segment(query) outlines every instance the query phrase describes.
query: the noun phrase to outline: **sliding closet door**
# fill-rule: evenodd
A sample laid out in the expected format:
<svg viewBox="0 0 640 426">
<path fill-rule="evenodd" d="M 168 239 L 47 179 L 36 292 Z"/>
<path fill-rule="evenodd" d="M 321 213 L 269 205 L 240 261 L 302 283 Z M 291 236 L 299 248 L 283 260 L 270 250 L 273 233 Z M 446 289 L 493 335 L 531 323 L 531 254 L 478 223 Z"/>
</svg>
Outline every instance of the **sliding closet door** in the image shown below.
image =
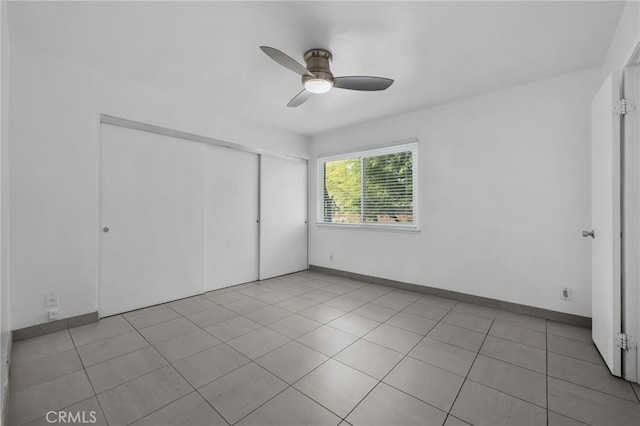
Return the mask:
<svg viewBox="0 0 640 426">
<path fill-rule="evenodd" d="M 207 146 L 207 210 L 206 214 L 207 238 L 207 267 L 206 290 L 211 290 L 232 285 L 258 280 L 258 225 L 259 214 L 258 210 L 259 194 L 259 156 L 255 154 L 218 146 Z"/>
<path fill-rule="evenodd" d="M 205 264 L 204 256 L 205 236 L 205 145 L 180 139 L 110 125 L 101 124 L 101 199 L 100 248 L 101 257 L 100 272 L 100 316 L 106 316 L 185 297 L 203 292 Z"/>
<path fill-rule="evenodd" d="M 264 279 L 307 269 L 307 163 L 291 161 L 273 157 L 262 155 L 260 166 L 260 214 L 261 218 L 260 237 L 260 278 Z"/>
</svg>

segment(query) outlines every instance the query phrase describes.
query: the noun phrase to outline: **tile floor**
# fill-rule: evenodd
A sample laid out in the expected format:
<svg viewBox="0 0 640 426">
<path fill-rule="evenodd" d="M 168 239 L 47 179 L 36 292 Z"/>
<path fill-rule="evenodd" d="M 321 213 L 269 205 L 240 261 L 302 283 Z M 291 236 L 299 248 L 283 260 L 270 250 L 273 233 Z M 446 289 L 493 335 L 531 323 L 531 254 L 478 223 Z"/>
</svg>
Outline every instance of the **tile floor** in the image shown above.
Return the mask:
<svg viewBox="0 0 640 426">
<path fill-rule="evenodd" d="M 640 425 L 640 388 L 611 376 L 591 342 L 590 330 L 465 303 L 312 272 L 303 272 L 257 283 L 251 283 L 107 318 L 96 323 L 16 343 L 13 350 L 9 407 L 9 425 L 46 425 L 46 412 L 55 410 L 88 417 L 93 410 L 98 425 L 357 425 L 477 425 L 600 425 L 613 426 Z"/>
</svg>

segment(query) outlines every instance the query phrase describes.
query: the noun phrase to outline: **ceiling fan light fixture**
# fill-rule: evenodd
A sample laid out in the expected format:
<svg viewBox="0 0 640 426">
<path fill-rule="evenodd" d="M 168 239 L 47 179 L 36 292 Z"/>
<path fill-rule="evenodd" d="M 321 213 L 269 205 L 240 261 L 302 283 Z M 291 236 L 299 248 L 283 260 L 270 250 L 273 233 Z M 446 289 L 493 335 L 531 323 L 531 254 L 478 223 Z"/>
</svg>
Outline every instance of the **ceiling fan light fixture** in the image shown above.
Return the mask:
<svg viewBox="0 0 640 426">
<path fill-rule="evenodd" d="M 304 84 L 305 90 L 315 94 L 323 94 L 329 92 L 333 86 L 332 82 L 324 79 L 316 78 L 312 78 L 305 81 Z"/>
</svg>

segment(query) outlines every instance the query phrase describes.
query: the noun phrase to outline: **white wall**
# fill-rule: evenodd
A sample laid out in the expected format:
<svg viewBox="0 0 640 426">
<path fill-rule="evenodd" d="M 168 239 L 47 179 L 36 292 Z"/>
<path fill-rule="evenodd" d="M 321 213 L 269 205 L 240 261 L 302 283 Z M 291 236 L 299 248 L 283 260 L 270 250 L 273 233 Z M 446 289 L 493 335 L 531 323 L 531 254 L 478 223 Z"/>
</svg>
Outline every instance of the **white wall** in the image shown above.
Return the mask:
<svg viewBox="0 0 640 426">
<path fill-rule="evenodd" d="M 8 169 L 9 89 L 9 44 L 6 2 L 0 2 L 0 27 L 1 31 L 0 38 L 0 101 L 0 187 L 1 191 L 0 200 L 0 423 L 2 423 L 3 406 L 6 388 L 8 381 L 7 354 L 11 328 L 9 299 L 8 262 L 8 237 L 9 233 L 8 220 L 8 188 L 9 184 Z"/>
<path fill-rule="evenodd" d="M 619 20 L 618 24 L 603 65 L 603 73 L 605 78 L 613 71 L 621 71 L 627 64 L 634 50 L 640 42 L 640 1 L 636 0 L 631 0 L 626 3 Z"/>
<path fill-rule="evenodd" d="M 98 113 L 108 114 L 220 139 L 266 150 L 307 157 L 307 138 L 226 116 L 207 105 L 148 88 L 42 54 L 12 45 L 11 58 L 11 105 L 10 109 L 11 175 L 11 240 L 10 249 L 12 325 L 15 329 L 47 321 L 44 299 L 45 293 L 57 290 L 62 318 L 95 311 L 97 306 L 98 158 Z"/>
<path fill-rule="evenodd" d="M 581 237 L 581 231 L 590 227 L 590 101 L 601 79 L 601 68 L 591 69 L 434 108 L 331 132 L 312 138 L 310 168 L 311 191 L 310 264 L 456 291 L 575 314 L 590 316 L 591 293 L 590 241 Z M 419 138 L 419 233 L 408 233 L 339 229 L 313 224 L 317 218 L 317 155 L 367 147 L 410 138 Z M 566 286 L 574 289 L 571 302 L 560 301 L 561 289 Z"/>
</svg>

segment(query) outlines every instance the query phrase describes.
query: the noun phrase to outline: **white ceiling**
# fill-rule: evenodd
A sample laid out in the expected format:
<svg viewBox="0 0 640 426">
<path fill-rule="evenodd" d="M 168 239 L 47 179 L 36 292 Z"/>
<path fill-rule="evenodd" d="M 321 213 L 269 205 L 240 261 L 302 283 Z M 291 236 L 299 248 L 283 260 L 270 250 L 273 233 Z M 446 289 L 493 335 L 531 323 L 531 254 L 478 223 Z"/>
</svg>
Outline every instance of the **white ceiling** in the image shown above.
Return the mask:
<svg viewBox="0 0 640 426">
<path fill-rule="evenodd" d="M 441 104 L 602 64 L 622 9 L 624 2 L 539 2 L 265 2 L 18 2 L 9 4 L 10 38 L 11 42 L 154 87 L 205 100 L 215 106 L 282 129 L 309 135 L 351 124 Z M 301 62 L 305 50 L 318 47 L 330 50 L 334 57 L 332 68 L 335 75 L 374 75 L 396 79 L 394 85 L 385 92 L 366 93 L 334 89 L 329 94 L 316 96 L 298 108 L 286 108 L 287 102 L 301 90 L 300 77 L 276 64 L 259 50 L 260 44 L 276 47 Z"/>
</svg>

